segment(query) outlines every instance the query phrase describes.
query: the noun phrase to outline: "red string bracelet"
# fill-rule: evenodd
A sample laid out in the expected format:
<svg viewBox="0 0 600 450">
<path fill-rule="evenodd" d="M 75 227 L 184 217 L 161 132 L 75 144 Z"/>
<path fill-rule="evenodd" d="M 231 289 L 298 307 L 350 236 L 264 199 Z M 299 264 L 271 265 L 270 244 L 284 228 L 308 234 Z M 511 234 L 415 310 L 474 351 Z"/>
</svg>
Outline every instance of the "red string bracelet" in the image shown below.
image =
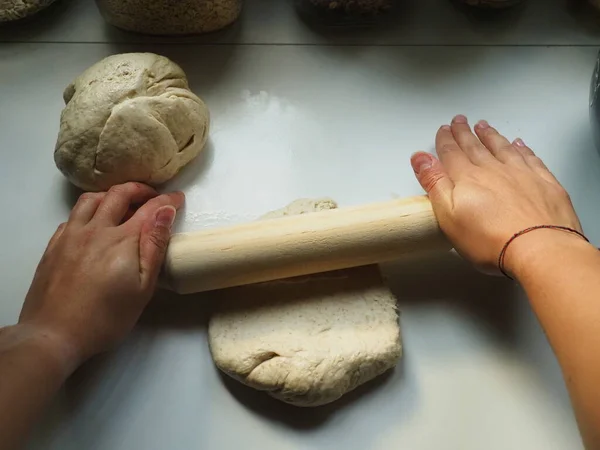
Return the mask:
<svg viewBox="0 0 600 450">
<path fill-rule="evenodd" d="M 560 230 L 575 234 L 579 236 L 589 243 L 589 239 L 585 235 L 578 231 L 569 227 L 553 225 L 539 225 L 537 226 L 529 227 L 513 235 L 506 243 L 503 247 L 500 253 L 498 260 L 498 266 L 502 274 L 508 278 L 512 280 L 514 279 L 505 271 L 504 267 L 504 263 L 506 252 L 510 244 L 517 238 L 532 231 L 540 229 L 551 229 Z"/>
</svg>

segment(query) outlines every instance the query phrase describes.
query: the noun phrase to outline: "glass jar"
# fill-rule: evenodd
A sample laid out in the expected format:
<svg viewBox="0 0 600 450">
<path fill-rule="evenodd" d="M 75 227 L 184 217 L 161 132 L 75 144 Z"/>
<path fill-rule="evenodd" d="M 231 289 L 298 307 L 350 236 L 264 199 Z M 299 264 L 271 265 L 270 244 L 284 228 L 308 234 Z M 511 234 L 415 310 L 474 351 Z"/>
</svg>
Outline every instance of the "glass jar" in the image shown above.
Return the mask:
<svg viewBox="0 0 600 450">
<path fill-rule="evenodd" d="M 295 0 L 295 5 L 297 10 L 301 17 L 309 22 L 323 25 L 342 26 L 355 26 L 370 25 L 378 22 L 390 13 L 396 5 L 397 0 Z"/>
<path fill-rule="evenodd" d="M 46 0 L 18 1 L 10 0 L 6 2 L 0 1 L 0 23 L 22 20 L 34 15 L 46 8 L 56 0 Z"/>
<path fill-rule="evenodd" d="M 122 29 L 146 34 L 165 35 L 184 35 L 205 33 L 219 30 L 234 22 L 240 15 L 243 0 L 95 0 L 104 18 L 111 24 Z"/>
</svg>

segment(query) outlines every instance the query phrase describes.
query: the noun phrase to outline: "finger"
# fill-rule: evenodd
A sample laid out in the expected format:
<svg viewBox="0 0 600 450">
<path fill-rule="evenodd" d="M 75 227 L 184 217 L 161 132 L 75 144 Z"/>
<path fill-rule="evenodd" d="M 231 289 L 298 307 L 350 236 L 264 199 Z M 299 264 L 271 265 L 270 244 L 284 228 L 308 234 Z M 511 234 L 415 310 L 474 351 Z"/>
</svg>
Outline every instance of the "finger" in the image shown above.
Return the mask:
<svg viewBox="0 0 600 450">
<path fill-rule="evenodd" d="M 185 195 L 181 192 L 172 192 L 174 193 L 163 194 L 148 201 L 137 210 L 130 219 L 121 226 L 126 228 L 135 233 L 140 233 L 144 225 L 150 220 L 152 220 L 158 209 L 164 206 L 172 206 L 177 210 L 182 206 L 185 200 Z"/>
<path fill-rule="evenodd" d="M 518 152 L 522 155 L 527 165 L 539 175 L 547 181 L 554 183 L 558 183 L 558 181 L 539 157 L 537 157 L 533 151 L 526 145 L 522 139 L 518 138 L 512 142 Z"/>
<path fill-rule="evenodd" d="M 176 216 L 176 208 L 171 205 L 165 205 L 158 208 L 151 217 L 146 220 L 142 227 L 139 244 L 140 266 L 140 273 L 142 285 L 144 289 L 153 290 L 161 269 L 167 249 L 171 234 L 171 229 Z"/>
<path fill-rule="evenodd" d="M 439 161 L 429 153 L 419 152 L 411 156 L 411 163 L 417 179 L 430 198 L 436 215 L 449 211 L 452 207 L 452 192 L 454 184 Z"/>
<path fill-rule="evenodd" d="M 70 214 L 68 222 L 71 224 L 84 225 L 88 223 L 94 216 L 100 204 L 107 193 L 102 192 L 100 193 L 85 193 L 81 195 L 72 210 Z"/>
<path fill-rule="evenodd" d="M 471 162 L 467 156 L 462 150 L 456 141 L 452 133 L 450 126 L 444 124 L 438 131 L 436 137 L 436 150 L 439 160 L 452 180 L 455 180 L 472 169 L 474 165 Z"/>
<path fill-rule="evenodd" d="M 51 251 L 55 246 L 58 242 L 64 231 L 67 225 L 67 223 L 61 223 L 49 241 L 48 246 L 47 244 L 46 252 Z"/>
<path fill-rule="evenodd" d="M 494 161 L 494 158 L 487 148 L 482 144 L 480 140 L 472 131 L 468 123 L 468 119 L 463 115 L 458 115 L 453 118 L 451 125 L 451 131 L 457 143 L 473 164 L 480 165 Z"/>
<path fill-rule="evenodd" d="M 524 157 L 536 156 L 534 152 L 527 146 L 521 138 L 518 138 L 513 141 L 513 144 L 519 153 Z"/>
<path fill-rule="evenodd" d="M 108 192 L 98 208 L 94 216 L 93 221 L 95 223 L 107 226 L 116 226 L 121 224 L 131 205 L 135 204 L 144 203 L 153 198 L 159 195 L 154 189 L 144 184 L 135 182 L 130 182 L 124 184 L 113 186 Z"/>
<path fill-rule="evenodd" d="M 481 120 L 475 126 L 475 132 L 482 143 L 492 154 L 496 159 L 506 164 L 511 164 L 526 165 L 523 157 L 510 142 L 495 129 L 489 125 L 487 121 Z"/>
<path fill-rule="evenodd" d="M 122 224 L 132 218 L 135 213 L 137 209 L 138 208 L 132 207 L 130 207 L 124 216 L 122 220 Z"/>
</svg>

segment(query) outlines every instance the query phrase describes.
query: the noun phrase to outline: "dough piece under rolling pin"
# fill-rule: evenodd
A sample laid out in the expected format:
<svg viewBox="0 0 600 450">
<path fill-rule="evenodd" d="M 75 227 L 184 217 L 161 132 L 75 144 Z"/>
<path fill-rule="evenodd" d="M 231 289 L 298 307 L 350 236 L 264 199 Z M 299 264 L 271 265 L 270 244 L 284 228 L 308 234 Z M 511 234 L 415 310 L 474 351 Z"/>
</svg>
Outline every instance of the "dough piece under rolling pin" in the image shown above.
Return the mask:
<svg viewBox="0 0 600 450">
<path fill-rule="evenodd" d="M 218 306 L 210 320 L 208 332 L 210 349 L 216 366 L 230 376 L 249 386 L 266 392 L 275 398 L 297 406 L 311 407 L 333 402 L 349 391 L 394 367 L 400 359 L 402 351 L 396 300 L 383 281 L 377 265 L 366 266 L 227 289 L 214 293 L 222 297 L 215 302 Z M 328 199 L 317 200 L 301 199 L 262 218 L 270 218 L 336 208 L 336 203 Z"/>
</svg>

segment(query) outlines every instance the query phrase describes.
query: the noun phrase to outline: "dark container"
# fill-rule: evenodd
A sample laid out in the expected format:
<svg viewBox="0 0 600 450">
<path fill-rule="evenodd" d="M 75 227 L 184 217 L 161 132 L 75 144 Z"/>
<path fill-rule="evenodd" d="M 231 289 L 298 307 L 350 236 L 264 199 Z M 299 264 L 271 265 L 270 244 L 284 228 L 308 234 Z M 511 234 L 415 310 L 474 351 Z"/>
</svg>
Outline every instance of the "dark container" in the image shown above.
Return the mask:
<svg viewBox="0 0 600 450">
<path fill-rule="evenodd" d="M 475 7 L 490 9 L 499 9 L 508 8 L 524 2 L 525 0 L 455 0 L 467 5 Z"/>
<path fill-rule="evenodd" d="M 339 26 L 367 26 L 374 25 L 385 19 L 395 8 L 399 0 L 295 0 L 295 7 L 301 17 L 308 22 L 316 25 Z"/>
</svg>

